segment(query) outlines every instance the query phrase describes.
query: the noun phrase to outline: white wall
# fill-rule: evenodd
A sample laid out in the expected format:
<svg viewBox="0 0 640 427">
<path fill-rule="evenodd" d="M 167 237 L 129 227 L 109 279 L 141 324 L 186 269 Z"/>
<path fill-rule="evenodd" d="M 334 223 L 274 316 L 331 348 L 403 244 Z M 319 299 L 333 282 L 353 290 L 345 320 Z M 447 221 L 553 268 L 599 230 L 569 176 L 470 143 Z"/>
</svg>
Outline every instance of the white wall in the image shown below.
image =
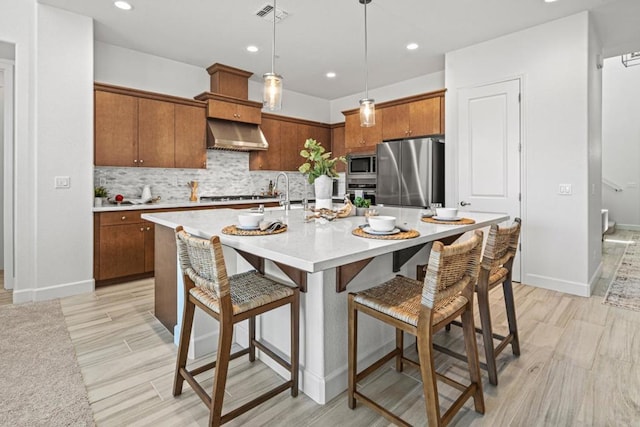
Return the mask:
<svg viewBox="0 0 640 427">
<path fill-rule="evenodd" d="M 447 203 L 455 203 L 457 199 L 456 141 L 457 137 L 457 93 L 459 89 L 515 78 L 522 78 L 522 134 L 523 152 L 522 211 L 523 221 L 522 244 L 522 279 L 524 283 L 581 295 L 589 295 L 589 258 L 588 254 L 589 180 L 587 175 L 589 166 L 588 89 L 588 53 L 589 15 L 585 12 L 449 53 L 445 59 L 447 160 Z M 557 195 L 560 183 L 573 184 L 573 196 Z"/>
<path fill-rule="evenodd" d="M 602 43 L 597 33 L 592 20 L 589 21 L 587 66 L 588 74 L 588 186 L 588 231 L 589 247 L 588 251 L 589 261 L 588 271 L 591 290 L 594 287 L 600 275 L 602 266 L 602 217 L 601 213 L 602 205 L 602 68 Z"/>
<path fill-rule="evenodd" d="M 606 185 L 602 189 L 602 197 L 603 207 L 609 209 L 609 217 L 622 227 L 640 229 L 640 157 L 640 121 L 637 116 L 640 109 L 640 65 L 627 68 L 622 64 L 619 56 L 605 60 L 603 72 L 602 133 L 602 175 L 604 179 L 611 181 L 623 188 L 623 192 L 616 192 Z"/>
<path fill-rule="evenodd" d="M 414 95 L 443 89 L 445 86 L 445 71 L 440 71 L 386 86 L 369 90 L 369 97 L 374 98 L 376 103 L 383 102 Z M 359 108 L 359 100 L 364 98 L 364 88 L 363 91 L 345 97 L 332 100 L 330 104 L 330 123 L 337 123 L 344 122 L 344 118 L 343 111 Z"/>
<path fill-rule="evenodd" d="M 15 271 L 10 271 L 5 265 L 5 281 L 7 274 L 15 276 L 14 289 L 14 301 L 19 299 L 16 294 L 19 290 L 31 287 L 36 283 L 34 266 L 36 262 L 35 251 L 35 201 L 36 197 L 34 176 L 35 172 L 34 162 L 35 142 L 34 122 L 35 114 L 35 32 L 36 4 L 35 0 L 16 1 L 12 0 L 0 0 L 0 41 L 15 44 L 14 101 L 14 124 L 16 183 L 22 190 L 16 194 L 14 210 L 17 214 L 15 220 Z"/>
<path fill-rule="evenodd" d="M 4 132 L 5 103 L 4 72 L 0 67 L 0 200 L 1 202 L 4 198 Z M 4 248 L 0 249 L 0 269 L 4 270 L 4 265 L 5 261 L 4 256 Z M 0 224 L 4 224 L 4 210 L 0 201 L 0 219 Z M 4 228 L 0 225 L 0 242 L 4 242 Z M 0 61 L 3 59 L 0 55 Z"/>
<path fill-rule="evenodd" d="M 37 237 L 34 296 L 36 300 L 93 290 L 93 178 L 92 160 L 93 156 L 93 23 L 91 18 L 71 13 L 45 5 L 37 5 L 37 32 L 37 140 L 35 162 L 37 169 L 36 231 Z M 71 185 L 69 189 L 55 189 L 54 184 L 55 176 L 69 176 Z"/>
<path fill-rule="evenodd" d="M 210 90 L 210 77 L 205 68 L 195 66 L 140 52 L 95 41 L 95 81 L 177 96 L 191 98 L 203 92 Z M 282 110 L 274 113 L 281 115 L 296 117 L 325 123 L 329 121 L 329 101 L 314 97 L 286 90 L 286 75 L 283 97 Z M 262 102 L 262 85 L 258 82 L 250 80 L 248 90 L 250 100 Z M 256 70 L 247 70 L 256 74 Z M 214 57 L 211 64 L 215 63 Z"/>
</svg>

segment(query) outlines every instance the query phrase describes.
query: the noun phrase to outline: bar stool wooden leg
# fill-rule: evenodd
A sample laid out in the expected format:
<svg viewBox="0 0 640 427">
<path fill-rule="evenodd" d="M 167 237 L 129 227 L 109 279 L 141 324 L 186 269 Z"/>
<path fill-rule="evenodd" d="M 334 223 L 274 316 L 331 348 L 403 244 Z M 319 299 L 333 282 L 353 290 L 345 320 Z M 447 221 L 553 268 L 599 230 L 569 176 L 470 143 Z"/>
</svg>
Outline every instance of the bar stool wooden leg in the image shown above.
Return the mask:
<svg viewBox="0 0 640 427">
<path fill-rule="evenodd" d="M 299 292 L 295 292 L 293 302 L 291 303 L 290 312 L 291 317 L 290 321 L 291 327 L 291 379 L 292 381 L 291 396 L 294 397 L 298 396 L 299 387 L 298 373 L 299 369 L 299 305 L 300 307 L 299 298 Z"/>
<path fill-rule="evenodd" d="M 221 425 L 222 408 L 223 404 L 225 389 L 230 358 L 233 332 L 233 326 L 232 322 L 221 318 L 216 362 L 212 397 L 209 422 L 211 426 L 217 426 Z"/>
<path fill-rule="evenodd" d="M 354 294 L 349 294 L 348 297 L 348 405 L 350 409 L 354 409 L 356 406 L 356 401 L 354 396 L 356 385 L 356 381 L 355 379 L 357 371 L 357 312 L 354 306 Z"/>
<path fill-rule="evenodd" d="M 489 290 L 487 285 L 489 272 L 483 269 L 480 273 L 480 278 L 478 282 L 477 294 L 478 302 L 478 308 L 480 316 L 485 355 L 489 381 L 493 386 L 498 384 L 495 348 L 493 341 L 493 333 L 489 303 Z"/>
<path fill-rule="evenodd" d="M 403 364 L 402 360 L 404 356 L 403 351 L 404 348 L 403 341 L 404 334 L 402 330 L 396 327 L 396 345 L 397 353 L 395 363 L 395 367 L 396 371 L 401 372 L 403 371 Z"/>
<path fill-rule="evenodd" d="M 190 300 L 187 294 L 184 303 L 183 316 L 181 328 L 176 368 L 174 376 L 173 396 L 177 396 L 181 394 L 184 381 L 181 371 L 185 369 L 188 352 L 189 343 L 191 334 L 195 308 L 195 304 L 189 301 Z"/>
<path fill-rule="evenodd" d="M 507 278 L 503 283 L 503 289 L 507 316 L 510 334 L 511 334 L 513 338 L 511 342 L 513 355 L 519 356 L 520 354 L 519 338 L 516 319 L 515 306 L 512 285 L 511 270 Z"/>
<path fill-rule="evenodd" d="M 485 410 L 481 380 L 480 368 L 478 358 L 476 335 L 474 324 L 472 305 L 472 301 L 469 302 L 470 307 L 461 314 L 463 328 L 463 332 L 471 383 L 475 384 L 474 399 L 474 404 L 476 412 L 484 414 Z"/>
<path fill-rule="evenodd" d="M 417 341 L 418 353 L 420 364 L 421 375 L 423 386 L 428 424 L 430 426 L 441 426 L 439 398 L 437 388 L 437 381 L 432 344 L 432 336 L 431 331 L 423 329 L 431 327 L 429 322 L 423 322 L 427 325 L 423 328 L 418 327 Z"/>
<path fill-rule="evenodd" d="M 249 358 L 250 362 L 254 362 L 256 357 L 255 354 L 255 338 L 256 320 L 256 316 L 253 316 L 248 319 L 249 321 Z"/>
</svg>

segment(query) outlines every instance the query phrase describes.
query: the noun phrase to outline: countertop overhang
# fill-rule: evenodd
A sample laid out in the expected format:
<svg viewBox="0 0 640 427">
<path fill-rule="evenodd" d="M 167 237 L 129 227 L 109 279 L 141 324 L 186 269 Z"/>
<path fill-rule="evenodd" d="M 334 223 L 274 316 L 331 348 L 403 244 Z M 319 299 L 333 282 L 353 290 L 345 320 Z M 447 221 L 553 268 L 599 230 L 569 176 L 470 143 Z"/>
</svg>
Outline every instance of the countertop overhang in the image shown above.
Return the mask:
<svg viewBox="0 0 640 427">
<path fill-rule="evenodd" d="M 282 234 L 262 236 L 239 236 L 222 234 L 222 228 L 237 223 L 238 210 L 228 209 L 182 211 L 162 213 L 144 213 L 141 218 L 172 229 L 180 225 L 188 232 L 199 237 L 208 238 L 218 234 L 223 245 L 311 273 L 322 271 L 370 258 L 457 235 L 473 230 L 508 220 L 509 215 L 502 213 L 459 212 L 465 217 L 474 219 L 477 223 L 470 225 L 444 225 L 421 222 L 421 210 L 412 208 L 378 208 L 381 214 L 396 216 L 397 221 L 419 231 L 420 237 L 403 240 L 391 240 L 369 239 L 352 235 L 353 229 L 364 223 L 365 218 L 356 216 L 338 219 L 328 223 L 304 222 L 302 209 L 294 209 L 287 212 L 279 208 L 265 209 L 265 219 L 282 219 L 288 226 L 288 230 Z"/>
</svg>

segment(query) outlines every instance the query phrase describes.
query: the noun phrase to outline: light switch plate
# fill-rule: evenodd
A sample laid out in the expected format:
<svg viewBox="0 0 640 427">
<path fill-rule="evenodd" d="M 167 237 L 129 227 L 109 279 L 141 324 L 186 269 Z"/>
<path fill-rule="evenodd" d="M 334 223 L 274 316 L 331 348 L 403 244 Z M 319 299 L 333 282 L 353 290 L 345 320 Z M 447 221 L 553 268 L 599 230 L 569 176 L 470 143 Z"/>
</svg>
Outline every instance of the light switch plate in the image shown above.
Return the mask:
<svg viewBox="0 0 640 427">
<path fill-rule="evenodd" d="M 571 195 L 572 193 L 572 185 L 570 184 L 559 184 L 559 189 L 558 194 L 563 195 Z"/>
<path fill-rule="evenodd" d="M 69 189 L 70 187 L 70 177 L 68 176 L 56 176 L 55 179 L 55 185 L 54 185 L 56 189 Z"/>
</svg>

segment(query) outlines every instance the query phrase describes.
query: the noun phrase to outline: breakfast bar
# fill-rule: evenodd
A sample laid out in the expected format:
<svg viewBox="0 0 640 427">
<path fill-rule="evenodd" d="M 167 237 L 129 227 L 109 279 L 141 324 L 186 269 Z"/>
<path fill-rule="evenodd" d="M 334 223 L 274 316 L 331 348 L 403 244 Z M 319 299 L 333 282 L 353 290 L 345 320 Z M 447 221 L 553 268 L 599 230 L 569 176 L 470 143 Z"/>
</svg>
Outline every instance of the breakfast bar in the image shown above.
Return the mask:
<svg viewBox="0 0 640 427">
<path fill-rule="evenodd" d="M 228 275 L 254 269 L 301 288 L 300 336 L 301 390 L 322 405 L 347 388 L 347 300 L 345 290 L 356 291 L 380 284 L 397 274 L 415 277 L 416 266 L 426 262 L 433 240 L 451 242 L 466 232 L 508 220 L 508 214 L 460 212 L 469 221 L 461 221 L 459 225 L 428 223 L 423 221 L 420 208 L 378 208 L 380 214 L 396 216 L 396 222 L 411 238 L 367 238 L 357 231 L 365 222 L 365 218 L 354 216 L 327 221 L 314 220 L 307 222 L 303 210 L 265 209 L 265 221 L 281 220 L 287 227 L 286 231 L 270 235 L 251 236 L 223 234 L 224 228 L 238 223 L 238 210 L 190 211 L 143 214 L 143 218 L 156 224 L 156 316 L 177 336 L 182 314 L 182 277 L 177 267 L 174 230 L 179 225 L 193 235 L 204 238 L 219 235 L 223 247 Z M 394 345 L 395 335 L 393 330 L 363 319 L 359 326 L 359 354 L 364 364 L 374 360 Z M 288 332 L 289 322 L 287 310 L 278 309 L 258 319 L 257 334 L 285 354 L 289 354 Z M 190 345 L 191 357 L 197 357 L 216 350 L 217 328 L 215 321 L 199 316 L 197 311 Z M 243 347 L 247 341 L 247 326 L 240 324 L 236 329 L 235 343 Z M 282 367 L 264 360 L 270 367 L 286 376 Z"/>
</svg>

